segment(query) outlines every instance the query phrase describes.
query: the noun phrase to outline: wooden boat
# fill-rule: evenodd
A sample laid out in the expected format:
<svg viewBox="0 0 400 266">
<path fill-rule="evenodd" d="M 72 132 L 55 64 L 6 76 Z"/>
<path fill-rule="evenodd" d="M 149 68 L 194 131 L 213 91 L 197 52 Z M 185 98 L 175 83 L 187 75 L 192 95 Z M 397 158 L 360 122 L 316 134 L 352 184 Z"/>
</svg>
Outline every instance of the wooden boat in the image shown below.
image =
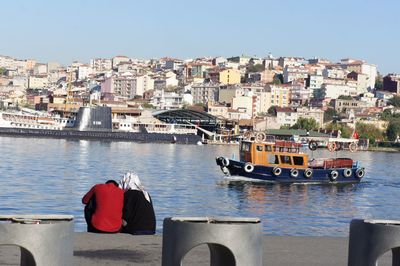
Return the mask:
<svg viewBox="0 0 400 266">
<path fill-rule="evenodd" d="M 309 159 L 309 155 L 300 151 L 301 143 L 297 143 L 290 141 L 261 141 L 256 139 L 241 141 L 239 148 L 240 159 L 236 160 L 223 157 L 216 158 L 216 163 L 226 175 L 237 176 L 241 176 L 252 179 L 280 183 L 358 183 L 365 176 L 365 169 L 359 166 L 359 162 L 348 158 L 329 158 Z"/>
</svg>

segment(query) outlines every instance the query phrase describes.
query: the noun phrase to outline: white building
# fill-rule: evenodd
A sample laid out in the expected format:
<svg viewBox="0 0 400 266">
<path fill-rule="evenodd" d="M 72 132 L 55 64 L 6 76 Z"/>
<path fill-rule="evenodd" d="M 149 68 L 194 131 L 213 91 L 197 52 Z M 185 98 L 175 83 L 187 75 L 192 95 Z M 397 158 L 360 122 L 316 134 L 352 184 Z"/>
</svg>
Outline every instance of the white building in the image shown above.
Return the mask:
<svg viewBox="0 0 400 266">
<path fill-rule="evenodd" d="M 255 109 L 256 109 L 254 105 L 253 96 L 240 96 L 238 97 L 234 97 L 232 101 L 232 109 L 236 110 L 240 110 L 242 112 L 247 114 L 247 116 L 252 117 L 255 113 Z"/>
<path fill-rule="evenodd" d="M 172 109 L 178 109 L 183 107 L 184 102 L 183 95 L 178 94 L 174 92 L 166 92 L 163 90 L 158 90 L 156 91 L 155 91 L 153 96 L 152 103 L 153 106 L 157 107 L 157 109 L 167 110 Z"/>
<path fill-rule="evenodd" d="M 78 78 L 79 80 L 83 80 L 87 78 L 93 73 L 93 69 L 90 66 L 86 65 L 82 65 L 78 67 Z"/>
<path fill-rule="evenodd" d="M 346 84 L 336 84 L 324 83 L 321 88 L 320 90 L 315 90 L 314 92 L 318 95 L 314 95 L 317 97 L 315 98 L 321 98 L 319 99 L 326 98 L 337 99 L 338 97 L 342 95 L 347 96 L 357 96 L 357 88 L 355 87 L 351 87 Z"/>
<path fill-rule="evenodd" d="M 96 58 L 90 60 L 90 66 L 97 72 L 99 72 L 108 71 L 112 69 L 112 60 L 110 59 Z"/>
<path fill-rule="evenodd" d="M 284 83 L 286 83 L 298 80 L 299 79 L 306 79 L 308 76 L 308 69 L 303 66 L 291 66 L 287 65 L 284 69 L 283 75 L 284 77 Z"/>
</svg>

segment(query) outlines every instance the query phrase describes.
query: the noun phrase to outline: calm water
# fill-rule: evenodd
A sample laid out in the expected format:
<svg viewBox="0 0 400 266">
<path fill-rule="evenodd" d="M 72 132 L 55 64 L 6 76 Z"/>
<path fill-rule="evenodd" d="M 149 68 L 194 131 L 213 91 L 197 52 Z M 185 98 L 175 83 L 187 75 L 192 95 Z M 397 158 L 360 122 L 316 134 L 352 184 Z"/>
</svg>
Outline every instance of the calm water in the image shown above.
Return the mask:
<svg viewBox="0 0 400 266">
<path fill-rule="evenodd" d="M 113 142 L 0 137 L 0 214 L 69 214 L 75 216 L 75 231 L 85 231 L 86 227 L 82 210 L 81 197 L 96 183 L 101 183 L 111 178 L 118 179 L 126 170 L 133 170 L 138 173 L 143 183 L 152 196 L 157 218 L 157 231 L 161 234 L 163 218 L 174 216 L 241 216 L 262 218 L 264 234 L 275 235 L 339 236 L 347 236 L 350 219 L 356 218 L 400 219 L 400 210 L 398 203 L 400 196 L 400 153 L 360 152 L 353 154 L 342 152 L 338 156 L 350 156 L 361 161 L 367 172 L 366 176 L 360 184 L 348 186 L 291 185 L 287 186 L 244 182 L 225 178 L 215 163 L 215 156 L 238 156 L 236 146 L 153 144 L 142 144 L 126 142 Z M 317 151 L 315 155 L 327 155 L 327 151 Z"/>
</svg>

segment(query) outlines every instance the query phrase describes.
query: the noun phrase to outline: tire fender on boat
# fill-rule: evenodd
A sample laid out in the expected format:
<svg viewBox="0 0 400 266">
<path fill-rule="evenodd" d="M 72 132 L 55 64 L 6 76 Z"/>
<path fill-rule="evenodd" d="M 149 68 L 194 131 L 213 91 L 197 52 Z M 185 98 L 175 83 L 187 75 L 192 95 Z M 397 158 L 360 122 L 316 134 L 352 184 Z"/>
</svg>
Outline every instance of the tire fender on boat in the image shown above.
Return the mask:
<svg viewBox="0 0 400 266">
<path fill-rule="evenodd" d="M 349 146 L 349 150 L 350 152 L 354 152 L 357 151 L 358 147 L 357 143 L 353 142 L 354 143 L 350 143 Z"/>
<path fill-rule="evenodd" d="M 290 172 L 291 177 L 294 178 L 298 177 L 299 173 L 299 171 L 298 170 L 294 168 L 295 169 L 291 169 Z"/>
<path fill-rule="evenodd" d="M 313 170 L 311 168 L 307 168 L 304 172 L 304 176 L 309 179 L 311 179 L 313 174 Z"/>
<path fill-rule="evenodd" d="M 365 170 L 364 168 L 360 168 L 356 170 L 356 174 L 357 178 L 361 179 L 362 178 L 363 178 L 365 174 Z"/>
<path fill-rule="evenodd" d="M 329 175 L 331 181 L 336 181 L 339 175 L 338 171 L 334 170 L 332 172 L 331 170 L 330 177 Z"/>
<path fill-rule="evenodd" d="M 222 157 L 222 162 L 221 160 L 222 165 L 226 167 L 227 166 L 229 166 L 229 159 L 224 157 Z"/>
<path fill-rule="evenodd" d="M 278 167 L 274 167 L 272 171 L 275 176 L 279 176 L 282 172 L 282 169 Z"/>
<path fill-rule="evenodd" d="M 343 171 L 343 176 L 349 178 L 347 177 L 351 177 L 352 173 L 352 170 L 349 168 L 345 168 Z"/>
<path fill-rule="evenodd" d="M 265 133 L 261 132 L 258 132 L 255 137 L 256 141 L 260 142 L 265 141 L 266 137 Z"/>
<path fill-rule="evenodd" d="M 254 170 L 254 165 L 250 163 L 245 163 L 244 168 L 245 172 L 250 173 Z"/>
<path fill-rule="evenodd" d="M 308 145 L 309 149 L 313 151 L 315 151 L 317 149 L 318 145 L 316 141 L 310 141 Z"/>
</svg>

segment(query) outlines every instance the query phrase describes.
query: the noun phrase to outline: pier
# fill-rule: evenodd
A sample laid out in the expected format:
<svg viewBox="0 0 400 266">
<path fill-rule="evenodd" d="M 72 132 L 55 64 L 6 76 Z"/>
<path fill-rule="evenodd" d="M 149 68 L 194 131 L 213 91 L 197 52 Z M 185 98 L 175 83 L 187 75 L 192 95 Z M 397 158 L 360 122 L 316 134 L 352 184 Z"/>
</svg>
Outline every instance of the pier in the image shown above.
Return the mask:
<svg viewBox="0 0 400 266">
<path fill-rule="evenodd" d="M 162 235 L 146 236 L 135 236 L 127 234 L 106 234 L 84 233 L 74 233 L 74 265 L 84 266 L 95 265 L 101 266 L 110 265 L 136 265 L 157 266 L 161 265 L 162 253 Z M 275 236 L 263 236 L 263 265 L 280 266 L 285 266 L 289 265 L 294 266 L 330 266 L 347 265 L 348 251 L 348 237 L 307 237 Z M 182 263 L 185 265 L 197 266 L 200 265 L 209 265 L 209 252 L 206 245 L 201 245 L 189 252 Z M 18 247 L 12 246 L 2 246 L 0 249 L 0 265 L 19 265 L 20 252 Z M 379 265 L 391 265 L 391 253 L 389 252 L 382 257 Z"/>
</svg>

